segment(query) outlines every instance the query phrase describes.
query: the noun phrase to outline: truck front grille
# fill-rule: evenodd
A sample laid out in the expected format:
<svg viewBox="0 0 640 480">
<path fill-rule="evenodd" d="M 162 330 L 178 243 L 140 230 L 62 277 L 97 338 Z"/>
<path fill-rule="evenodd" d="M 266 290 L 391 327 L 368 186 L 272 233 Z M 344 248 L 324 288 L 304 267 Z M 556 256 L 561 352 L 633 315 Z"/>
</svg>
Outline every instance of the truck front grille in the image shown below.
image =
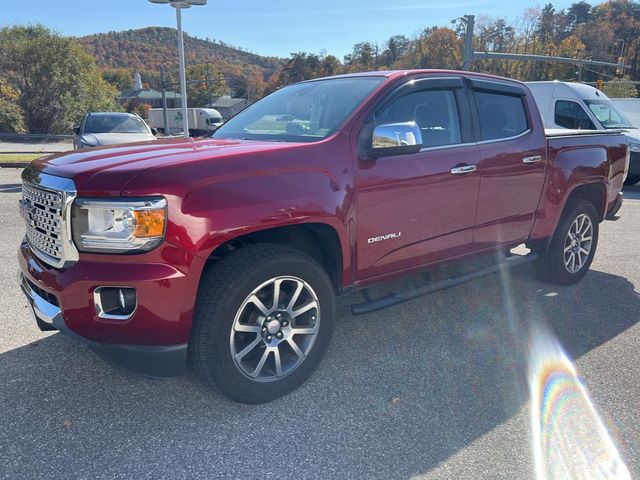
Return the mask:
<svg viewBox="0 0 640 480">
<path fill-rule="evenodd" d="M 26 223 L 26 239 L 33 253 L 46 263 L 55 267 L 62 267 L 68 261 L 74 261 L 78 259 L 78 253 L 70 238 L 67 222 L 72 201 L 76 195 L 75 186 L 71 180 L 36 172 L 28 168 L 23 173 L 21 213 Z"/>
<path fill-rule="evenodd" d="M 63 205 L 62 192 L 46 190 L 27 183 L 22 183 L 23 201 L 26 208 L 25 220 L 27 225 L 26 236 L 31 247 L 51 257 L 57 262 L 63 260 L 62 225 L 62 211 Z"/>
</svg>

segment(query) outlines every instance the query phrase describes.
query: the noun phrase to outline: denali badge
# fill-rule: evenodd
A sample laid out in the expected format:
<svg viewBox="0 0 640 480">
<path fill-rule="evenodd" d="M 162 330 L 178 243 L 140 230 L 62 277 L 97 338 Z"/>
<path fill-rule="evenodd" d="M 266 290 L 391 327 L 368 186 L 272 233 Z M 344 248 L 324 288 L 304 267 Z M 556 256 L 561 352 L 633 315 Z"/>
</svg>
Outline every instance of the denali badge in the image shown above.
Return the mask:
<svg viewBox="0 0 640 480">
<path fill-rule="evenodd" d="M 397 232 L 399 233 L 393 233 L 381 236 L 370 238 L 366 241 L 370 244 L 388 240 L 392 239 L 396 239 L 401 237 L 401 232 Z"/>
</svg>

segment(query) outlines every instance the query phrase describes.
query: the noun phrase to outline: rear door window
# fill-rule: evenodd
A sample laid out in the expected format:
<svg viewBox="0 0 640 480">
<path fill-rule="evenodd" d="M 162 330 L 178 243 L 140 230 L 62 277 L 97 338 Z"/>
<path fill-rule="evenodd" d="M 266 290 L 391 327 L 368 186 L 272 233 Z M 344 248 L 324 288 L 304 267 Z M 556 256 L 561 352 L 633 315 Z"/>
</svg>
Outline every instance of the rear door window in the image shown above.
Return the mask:
<svg viewBox="0 0 640 480">
<path fill-rule="evenodd" d="M 569 129 L 579 129 L 596 130 L 595 126 L 582 106 L 576 102 L 565 100 L 558 100 L 555 105 L 555 111 L 554 120 L 557 126 Z"/>
<path fill-rule="evenodd" d="M 504 93 L 483 91 L 475 91 L 474 95 L 477 108 L 480 125 L 481 135 L 483 141 L 502 139 L 513 137 L 526 132 L 529 128 L 526 111 L 521 96 Z"/>
</svg>

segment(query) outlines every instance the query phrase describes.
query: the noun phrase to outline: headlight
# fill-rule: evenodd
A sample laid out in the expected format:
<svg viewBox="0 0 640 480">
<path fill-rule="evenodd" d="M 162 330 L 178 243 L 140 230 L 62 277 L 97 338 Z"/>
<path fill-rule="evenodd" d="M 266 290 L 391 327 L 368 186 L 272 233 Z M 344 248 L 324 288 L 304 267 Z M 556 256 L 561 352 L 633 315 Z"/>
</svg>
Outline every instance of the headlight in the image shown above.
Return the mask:
<svg viewBox="0 0 640 480">
<path fill-rule="evenodd" d="M 79 198 L 75 200 L 72 212 L 72 230 L 74 242 L 79 251 L 86 252 L 115 253 L 137 253 L 151 250 L 160 244 L 164 238 L 167 220 L 166 205 L 166 199 L 159 197 L 151 198 L 135 198 L 111 200 L 99 199 L 87 199 Z"/>
<path fill-rule="evenodd" d="M 631 152 L 639 153 L 640 151 L 640 143 L 629 143 L 628 145 Z"/>
<path fill-rule="evenodd" d="M 80 137 L 79 139 L 79 143 L 82 149 L 83 148 L 92 148 L 98 146 L 98 142 L 94 140 L 90 140 L 86 137 Z"/>
</svg>

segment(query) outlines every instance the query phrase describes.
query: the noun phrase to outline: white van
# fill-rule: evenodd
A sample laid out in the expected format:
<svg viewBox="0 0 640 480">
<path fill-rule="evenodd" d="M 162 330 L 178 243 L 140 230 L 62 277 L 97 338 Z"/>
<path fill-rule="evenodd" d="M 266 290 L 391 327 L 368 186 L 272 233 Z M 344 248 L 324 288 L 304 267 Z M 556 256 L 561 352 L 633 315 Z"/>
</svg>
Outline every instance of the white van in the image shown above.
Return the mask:
<svg viewBox="0 0 640 480">
<path fill-rule="evenodd" d="M 223 124 L 223 120 L 221 115 L 217 110 L 210 108 L 188 108 L 187 110 L 189 129 L 190 134 L 195 135 L 203 135 L 213 132 Z M 149 117 L 150 125 L 163 133 L 169 133 L 182 131 L 182 108 L 167 108 L 168 132 L 164 132 L 163 108 L 153 108 L 149 110 Z"/>
<path fill-rule="evenodd" d="M 555 81 L 545 81 L 541 82 L 526 82 L 532 93 L 544 122 L 545 128 L 550 129 L 575 129 L 598 130 L 613 129 L 622 130 L 627 138 L 631 153 L 629 172 L 625 183 L 632 184 L 640 182 L 640 131 L 617 109 L 606 95 L 594 87 L 585 84 Z"/>
</svg>

